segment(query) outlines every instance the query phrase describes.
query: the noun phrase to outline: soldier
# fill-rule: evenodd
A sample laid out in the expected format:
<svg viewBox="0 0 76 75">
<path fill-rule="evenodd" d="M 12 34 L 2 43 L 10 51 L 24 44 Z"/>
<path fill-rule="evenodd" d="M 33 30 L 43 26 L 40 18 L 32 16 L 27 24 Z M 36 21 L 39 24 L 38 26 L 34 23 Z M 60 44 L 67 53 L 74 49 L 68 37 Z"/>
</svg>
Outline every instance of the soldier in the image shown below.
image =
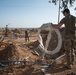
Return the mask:
<svg viewBox="0 0 76 75">
<path fill-rule="evenodd" d="M 8 25 L 6 25 L 5 30 L 5 35 L 7 38 L 8 34 Z"/>
<path fill-rule="evenodd" d="M 65 36 L 64 45 L 66 58 L 66 62 L 67 62 L 65 66 L 68 68 L 71 68 L 71 64 L 72 65 L 74 60 L 73 49 L 73 45 L 75 38 L 75 29 L 76 17 L 70 14 L 70 10 L 69 9 L 65 9 L 63 12 L 63 14 L 65 17 L 57 24 L 53 24 L 51 23 L 52 26 L 56 28 L 60 28 L 64 23 L 65 27 Z"/>
<path fill-rule="evenodd" d="M 25 29 L 25 42 L 29 41 L 29 36 L 27 31 Z"/>
</svg>

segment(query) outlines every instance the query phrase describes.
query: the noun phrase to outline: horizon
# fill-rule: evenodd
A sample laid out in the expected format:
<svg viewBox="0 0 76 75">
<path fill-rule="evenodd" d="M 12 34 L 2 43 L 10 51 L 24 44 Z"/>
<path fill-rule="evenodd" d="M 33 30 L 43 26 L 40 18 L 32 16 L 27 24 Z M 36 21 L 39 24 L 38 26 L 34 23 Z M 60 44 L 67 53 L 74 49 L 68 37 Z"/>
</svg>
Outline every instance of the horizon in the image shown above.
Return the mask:
<svg viewBox="0 0 76 75">
<path fill-rule="evenodd" d="M 10 29 L 12 27 L 17 28 L 35 28 L 39 27 L 43 24 L 48 23 L 52 23 L 50 22 L 54 23 L 58 23 L 58 4 L 56 5 L 52 4 L 54 3 L 49 3 L 49 0 L 0 0 L 0 11 L 1 9 L 0 14 L 0 27 L 5 27 L 7 24 Z M 69 7 L 70 10 L 72 15 L 76 16 L 74 8 L 75 8 L 76 2 L 75 2 L 73 7 Z M 63 16 L 62 13 L 60 13 L 60 20 Z"/>
</svg>

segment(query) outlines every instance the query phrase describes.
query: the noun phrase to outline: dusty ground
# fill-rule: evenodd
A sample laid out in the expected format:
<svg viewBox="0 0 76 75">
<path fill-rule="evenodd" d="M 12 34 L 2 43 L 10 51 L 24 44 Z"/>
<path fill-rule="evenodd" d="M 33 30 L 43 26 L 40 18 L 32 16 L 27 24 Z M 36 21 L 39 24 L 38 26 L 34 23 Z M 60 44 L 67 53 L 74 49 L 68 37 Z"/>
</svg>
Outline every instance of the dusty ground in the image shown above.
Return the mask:
<svg viewBox="0 0 76 75">
<path fill-rule="evenodd" d="M 4 37 L 4 40 L 8 43 L 10 43 L 5 47 L 6 46 L 1 46 L 0 49 L 0 60 L 26 60 L 27 58 L 27 61 L 32 62 L 41 62 L 41 56 L 39 56 L 35 54 L 34 55 L 34 50 L 36 50 L 35 45 L 34 41 L 35 42 L 37 37 L 36 33 L 33 32 L 31 36 L 30 35 L 30 40 L 29 42 L 25 42 L 25 41 L 24 37 L 17 37 L 17 38 L 12 35 L 7 36 L 9 37 Z M 23 64 L 25 63 L 20 63 L 16 65 L 15 63 L 10 63 L 12 64 L 8 63 L 3 63 L 6 64 L 7 67 L 2 68 L 1 66 L 0 69 L 0 75 L 44 75 L 41 71 L 41 66 L 36 64 L 35 65 L 31 65 L 30 63 Z M 49 75 L 66 75 L 70 74 L 68 75 L 74 75 L 70 73 L 72 73 L 76 74 L 76 55 L 75 58 L 74 64 L 71 69 L 67 69 L 67 68 L 63 66 L 64 62 L 64 58 L 61 59 L 56 62 L 57 63 L 52 66 L 53 67 L 46 68 L 46 72 L 50 74 L 47 74 L 47 75 L 51 74 Z M 55 59 L 54 58 L 52 59 L 46 59 L 44 62 L 48 63 L 52 61 L 51 60 Z"/>
</svg>

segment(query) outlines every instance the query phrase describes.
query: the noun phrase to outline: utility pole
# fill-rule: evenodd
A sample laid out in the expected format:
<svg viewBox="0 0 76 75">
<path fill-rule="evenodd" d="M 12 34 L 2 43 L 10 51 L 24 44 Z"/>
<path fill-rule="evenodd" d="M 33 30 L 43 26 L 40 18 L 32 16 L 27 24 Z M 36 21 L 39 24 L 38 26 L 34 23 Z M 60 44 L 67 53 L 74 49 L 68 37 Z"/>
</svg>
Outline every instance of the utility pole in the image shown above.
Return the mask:
<svg viewBox="0 0 76 75">
<path fill-rule="evenodd" d="M 59 4 L 58 13 L 58 22 L 59 24 L 60 16 L 60 7 L 61 9 L 60 5 L 60 1 L 62 0 L 59 0 Z"/>
<path fill-rule="evenodd" d="M 59 24 L 60 16 L 60 11 L 61 5 L 60 7 L 61 0 L 59 0 L 59 4 L 58 13 L 58 22 Z M 49 4 L 50 3 L 52 2 L 49 0 Z"/>
</svg>

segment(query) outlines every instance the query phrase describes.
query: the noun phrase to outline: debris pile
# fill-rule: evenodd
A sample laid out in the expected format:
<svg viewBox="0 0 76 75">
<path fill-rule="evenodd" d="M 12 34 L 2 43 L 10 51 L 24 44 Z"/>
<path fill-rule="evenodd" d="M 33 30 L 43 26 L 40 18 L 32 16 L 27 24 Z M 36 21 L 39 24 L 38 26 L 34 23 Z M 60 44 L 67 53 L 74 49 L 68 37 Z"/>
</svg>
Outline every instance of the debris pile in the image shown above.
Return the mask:
<svg viewBox="0 0 76 75">
<path fill-rule="evenodd" d="M 52 51 L 57 47 L 58 41 L 58 36 L 55 31 L 52 31 L 50 41 L 47 49 L 48 51 Z M 42 37 L 44 46 L 46 45 L 46 42 L 49 31 L 45 30 L 42 30 L 40 33 Z M 28 46 L 33 49 L 35 49 L 39 54 L 42 53 L 38 51 L 40 50 L 35 48 L 38 48 L 39 42 L 37 41 L 30 43 Z M 64 53 L 64 49 L 63 45 L 64 47 L 63 43 L 64 42 L 62 42 L 62 46 L 60 51 L 57 53 L 51 56 L 52 57 L 54 58 L 59 56 L 63 54 Z M 65 32 L 64 33 L 64 28 L 61 28 L 60 31 L 62 36 L 63 36 L 62 40 L 63 41 L 64 36 Z"/>
<path fill-rule="evenodd" d="M 0 53 L 0 60 L 18 60 L 19 58 L 19 54 L 17 50 L 15 49 L 17 49 L 15 45 L 14 44 L 10 44 L 6 47 L 4 48 L 6 49 L 1 50 Z"/>
</svg>

